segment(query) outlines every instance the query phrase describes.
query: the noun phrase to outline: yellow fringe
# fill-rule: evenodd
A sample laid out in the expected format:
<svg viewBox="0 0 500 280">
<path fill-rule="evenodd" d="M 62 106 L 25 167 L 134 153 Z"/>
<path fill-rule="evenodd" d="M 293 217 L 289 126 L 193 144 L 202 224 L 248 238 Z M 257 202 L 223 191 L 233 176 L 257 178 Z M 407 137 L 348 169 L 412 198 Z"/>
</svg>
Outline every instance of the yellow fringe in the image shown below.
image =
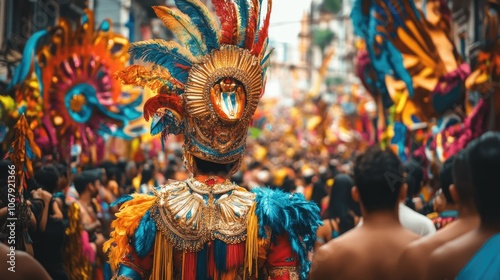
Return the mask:
<svg viewBox="0 0 500 280">
<path fill-rule="evenodd" d="M 116 215 L 117 219 L 112 222 L 111 226 L 114 230 L 110 235 L 110 239 L 103 244 L 103 252 L 109 252 L 109 262 L 113 271 L 116 271 L 121 260 L 128 252 L 129 242 L 129 237 L 133 236 L 143 216 L 145 215 L 146 211 L 150 209 L 156 200 L 156 196 L 141 194 L 133 194 L 133 199 L 126 202 L 121 205 L 120 210 Z"/>
<path fill-rule="evenodd" d="M 154 254 L 154 258 L 151 279 L 173 280 L 173 247 L 164 236 L 160 233 L 158 233 L 155 241 Z"/>
<path fill-rule="evenodd" d="M 247 222 L 247 237 L 245 247 L 245 253 L 244 276 L 245 280 L 248 271 L 249 276 L 253 276 L 258 277 L 258 267 L 257 263 L 258 255 L 258 247 L 259 243 L 258 236 L 258 219 L 255 213 L 256 204 L 255 202 L 249 211 L 249 216 Z"/>
<path fill-rule="evenodd" d="M 66 257 L 64 263 L 65 269 L 70 279 L 81 280 L 87 280 L 92 279 L 92 274 L 93 270 L 92 265 L 88 259 L 83 256 L 82 251 L 81 235 L 83 231 L 80 218 L 80 207 L 78 203 L 73 203 L 68 208 L 69 225 L 65 232 L 67 239 L 65 243 L 64 252 Z"/>
</svg>

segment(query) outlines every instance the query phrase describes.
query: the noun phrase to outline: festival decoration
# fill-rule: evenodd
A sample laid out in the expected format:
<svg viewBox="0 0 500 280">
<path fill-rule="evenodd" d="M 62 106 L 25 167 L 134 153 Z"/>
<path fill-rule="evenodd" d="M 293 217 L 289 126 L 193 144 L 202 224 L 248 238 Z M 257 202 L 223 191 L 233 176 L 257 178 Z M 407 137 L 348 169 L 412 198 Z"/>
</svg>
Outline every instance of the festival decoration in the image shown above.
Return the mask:
<svg viewBox="0 0 500 280">
<path fill-rule="evenodd" d="M 67 19 L 61 18 L 55 27 L 37 32 L 29 39 L 23 54 L 23 59 L 16 70 L 11 86 L 15 91 L 15 97 L 18 111 L 25 113 L 31 128 L 35 131 L 37 142 L 45 152 L 57 152 L 62 158 L 69 159 L 71 147 L 80 144 L 83 152 L 82 157 L 94 163 L 103 157 L 104 150 L 104 139 L 107 135 L 131 140 L 144 132 L 142 126 L 131 126 L 130 123 L 142 115 L 135 109 L 143 102 L 140 92 L 123 92 L 121 84 L 112 77 L 113 73 L 124 68 L 129 58 L 127 51 L 129 43 L 127 39 L 111 31 L 112 24 L 110 20 L 105 20 L 95 29 L 93 11 L 86 10 L 75 30 Z"/>
<path fill-rule="evenodd" d="M 458 118 L 443 118 L 457 106 L 463 106 L 464 81 L 470 71 L 468 65 L 463 63 L 451 38 L 451 26 L 449 12 L 446 2 L 440 1 L 425 1 L 419 9 L 413 1 L 387 0 L 359 1 L 355 2 L 351 16 L 355 27 L 355 33 L 365 40 L 369 59 L 365 56 L 359 61 L 373 66 L 374 72 L 366 71 L 362 72 L 369 90 L 377 89 L 379 103 L 383 103 L 384 115 L 384 123 L 379 123 L 386 131 L 381 138 L 389 142 L 403 159 L 407 158 L 409 151 L 405 149 L 408 144 L 406 135 L 412 130 L 437 118 L 439 123 L 438 131 L 455 124 Z"/>
</svg>

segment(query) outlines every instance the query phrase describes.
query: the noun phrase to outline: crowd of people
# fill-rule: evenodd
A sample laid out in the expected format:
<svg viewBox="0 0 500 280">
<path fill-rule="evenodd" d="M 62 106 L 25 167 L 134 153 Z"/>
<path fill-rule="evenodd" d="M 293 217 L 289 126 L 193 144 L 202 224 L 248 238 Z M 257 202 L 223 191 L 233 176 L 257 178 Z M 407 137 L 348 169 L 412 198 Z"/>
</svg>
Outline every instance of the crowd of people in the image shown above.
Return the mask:
<svg viewBox="0 0 500 280">
<path fill-rule="evenodd" d="M 431 185 L 417 159 L 403 164 L 394 152 L 374 146 L 357 156 L 352 162 L 332 155 L 322 158 L 313 154 L 299 155 L 290 160 L 281 161 L 271 158 L 256 160 L 251 139 L 243 169 L 231 177 L 234 182 L 248 189 L 262 187 L 277 188 L 289 192 L 299 192 L 320 207 L 323 224 L 318 230 L 310 278 L 315 279 L 411 279 L 449 279 L 459 276 L 465 279 L 479 271 L 492 279 L 498 276 L 497 266 L 489 268 L 483 267 L 490 262 L 498 261 L 498 256 L 490 252 L 498 252 L 499 210 L 495 199 L 500 196 L 495 185 L 495 169 L 500 163 L 500 133 L 487 133 L 442 165 L 438 178 Z M 28 183 L 28 188 L 25 192 L 25 213 L 26 227 L 16 229 L 20 237 L 15 249 L 24 251 L 38 261 L 52 279 L 73 279 L 68 269 L 74 244 L 69 244 L 68 231 L 71 221 L 71 205 L 78 205 L 82 234 L 81 253 L 91 261 L 93 274 L 92 279 L 110 279 L 112 274 L 101 246 L 109 237 L 111 225 L 119 206 L 113 203 L 124 194 L 149 192 L 151 187 L 163 184 L 168 180 L 184 180 L 189 176 L 182 164 L 181 157 L 175 157 L 176 151 L 168 151 L 171 155 L 161 164 L 156 157 L 143 161 L 104 162 L 96 166 L 84 166 L 73 175 L 69 164 L 48 158 L 36 164 L 34 176 Z M 9 160 L 2 160 L 1 165 L 2 194 L 6 194 Z M 7 200 L 1 200 L 2 225 L 6 223 Z M 5 225 L 1 241 L 7 242 Z"/>
</svg>

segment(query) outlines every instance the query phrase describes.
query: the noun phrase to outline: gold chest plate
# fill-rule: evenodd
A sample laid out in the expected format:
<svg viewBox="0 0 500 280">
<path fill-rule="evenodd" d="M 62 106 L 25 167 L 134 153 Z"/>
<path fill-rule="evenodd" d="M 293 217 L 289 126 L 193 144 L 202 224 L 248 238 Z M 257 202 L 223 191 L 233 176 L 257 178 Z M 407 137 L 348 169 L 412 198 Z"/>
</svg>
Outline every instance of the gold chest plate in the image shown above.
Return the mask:
<svg viewBox="0 0 500 280">
<path fill-rule="evenodd" d="M 157 227 L 172 245 L 178 250 L 196 252 L 202 249 L 205 244 L 217 239 L 229 244 L 236 244 L 246 240 L 246 223 L 249 210 L 255 202 L 255 194 L 229 182 L 208 186 L 191 178 L 182 182 L 175 181 L 161 187 L 156 192 L 157 200 L 154 205 L 151 212 L 155 220 Z"/>
</svg>

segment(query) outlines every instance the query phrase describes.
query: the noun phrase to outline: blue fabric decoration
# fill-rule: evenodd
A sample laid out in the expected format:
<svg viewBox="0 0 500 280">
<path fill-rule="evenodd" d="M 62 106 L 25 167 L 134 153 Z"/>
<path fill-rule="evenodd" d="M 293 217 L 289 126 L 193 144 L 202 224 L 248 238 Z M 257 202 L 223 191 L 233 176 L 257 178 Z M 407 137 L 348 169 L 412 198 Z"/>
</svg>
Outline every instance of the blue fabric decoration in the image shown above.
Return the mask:
<svg viewBox="0 0 500 280">
<path fill-rule="evenodd" d="M 192 66 L 192 61 L 187 57 L 181 54 L 176 47 L 169 48 L 166 44 L 161 44 L 151 40 L 146 43 L 136 44 L 132 44 L 129 50 L 132 59 L 141 59 L 145 62 L 150 62 L 163 67 L 167 69 L 174 78 L 185 84 L 187 83 L 188 74 L 188 70 L 182 69 L 183 68 L 190 69 Z M 184 67 L 179 67 L 179 65 Z"/>
<path fill-rule="evenodd" d="M 449 109 L 453 108 L 457 103 L 461 94 L 463 87 L 459 84 L 456 86 L 450 91 L 444 95 L 436 94 L 435 93 L 432 97 L 432 103 L 434 108 L 436 112 L 440 113 L 444 113 L 445 112 Z"/>
<path fill-rule="evenodd" d="M 125 265 L 121 264 L 118 269 L 117 276 L 123 276 L 127 278 L 125 279 L 138 280 L 142 280 L 142 278 L 139 273 L 134 270 L 131 268 Z"/>
<path fill-rule="evenodd" d="M 214 254 L 216 269 L 220 272 L 227 272 L 226 262 L 227 256 L 227 244 L 220 240 L 216 239 L 214 241 Z"/>
<path fill-rule="evenodd" d="M 134 247 L 139 257 L 143 258 L 146 257 L 153 247 L 155 241 L 156 231 L 156 225 L 153 219 L 151 217 L 149 209 L 145 214 L 141 220 L 139 225 L 135 233 Z"/>
<path fill-rule="evenodd" d="M 40 68 L 36 59 L 36 48 L 39 40 L 45 36 L 49 32 L 46 30 L 40 30 L 32 35 L 28 40 L 23 51 L 23 55 L 20 63 L 15 69 L 13 78 L 8 86 L 8 90 L 9 89 L 16 85 L 25 81 L 30 73 L 30 70 L 33 63 L 35 64 L 35 71 L 38 77 L 39 83 L 42 87 L 41 76 L 41 72 Z M 39 92 L 43 93 L 43 88 L 41 87 Z"/>
<path fill-rule="evenodd" d="M 265 229 L 266 226 L 272 230 L 271 241 L 275 242 L 277 236 L 287 233 L 293 252 L 297 254 L 298 259 L 301 269 L 301 279 L 307 279 L 310 267 L 310 263 L 308 259 L 308 252 L 312 251 L 316 238 L 316 234 L 317 228 L 323 223 L 319 214 L 320 210 L 318 206 L 314 203 L 306 201 L 302 194 L 294 194 L 286 193 L 280 190 L 272 190 L 268 188 L 256 188 L 252 190 L 256 195 L 256 214 L 259 220 L 259 237 L 263 238 L 267 237 Z"/>
<path fill-rule="evenodd" d="M 205 246 L 202 250 L 197 253 L 196 275 L 196 279 L 207 279 L 208 271 L 208 266 L 207 268 L 208 262 L 208 253 L 207 244 L 205 244 Z"/>
<path fill-rule="evenodd" d="M 399 122 L 394 122 L 394 136 L 391 140 L 391 144 L 393 144 L 397 145 L 398 149 L 398 155 L 403 163 L 407 161 L 407 154 L 405 153 L 406 139 L 406 134 L 407 130 L 405 125 L 403 123 Z"/>
<path fill-rule="evenodd" d="M 209 52 L 220 47 L 220 45 L 216 31 L 208 19 L 204 14 L 202 4 L 198 1 L 188 0 L 190 1 L 182 0 L 175 0 L 175 4 L 180 11 L 189 16 L 194 25 L 196 25 L 204 40 L 206 44 L 208 52 Z"/>
</svg>

